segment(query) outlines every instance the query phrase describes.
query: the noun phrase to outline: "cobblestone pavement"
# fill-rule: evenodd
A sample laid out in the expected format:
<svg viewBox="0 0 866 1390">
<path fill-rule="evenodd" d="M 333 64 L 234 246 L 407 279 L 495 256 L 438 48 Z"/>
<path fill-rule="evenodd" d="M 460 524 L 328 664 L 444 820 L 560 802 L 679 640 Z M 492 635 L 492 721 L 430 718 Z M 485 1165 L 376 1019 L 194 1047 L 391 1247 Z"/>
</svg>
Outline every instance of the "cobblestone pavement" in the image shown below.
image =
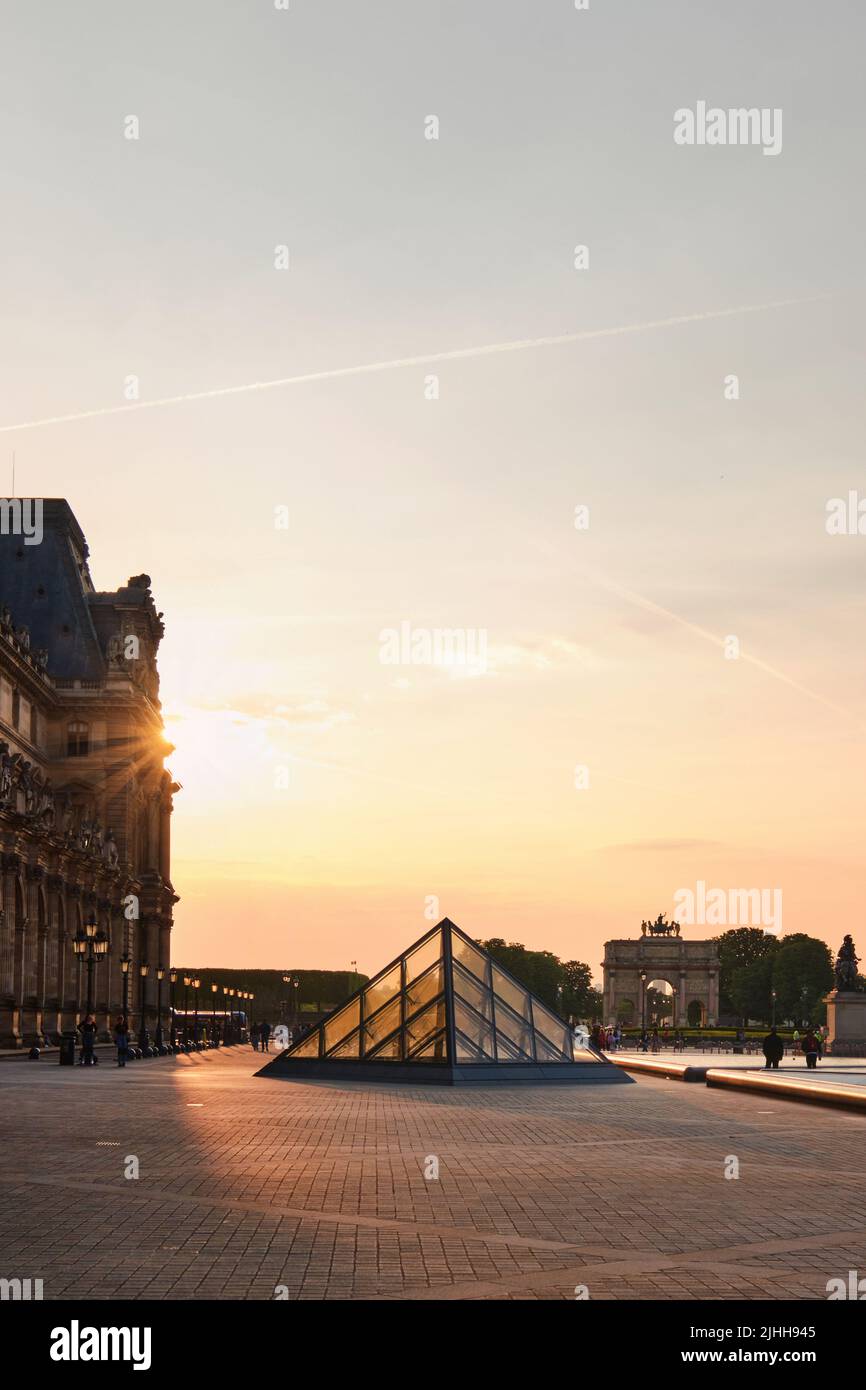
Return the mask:
<svg viewBox="0 0 866 1390">
<path fill-rule="evenodd" d="M 498 1299 L 574 1298 L 579 1284 L 595 1299 L 825 1298 L 827 1279 L 866 1269 L 866 1117 L 647 1077 L 630 1086 L 476 1090 L 299 1083 L 254 1078 L 262 1059 L 246 1049 L 137 1063 L 126 1068 L 61 1069 L 54 1060 L 0 1067 L 0 1277 L 43 1278 L 45 1298 L 273 1299 L 279 1287 L 291 1298 Z M 425 1162 L 438 1158 L 439 1180 L 425 1179 Z M 131 1155 L 138 1159 L 139 1178 L 125 1178 Z M 739 1161 L 739 1179 L 723 1176 L 732 1159 Z"/>
</svg>

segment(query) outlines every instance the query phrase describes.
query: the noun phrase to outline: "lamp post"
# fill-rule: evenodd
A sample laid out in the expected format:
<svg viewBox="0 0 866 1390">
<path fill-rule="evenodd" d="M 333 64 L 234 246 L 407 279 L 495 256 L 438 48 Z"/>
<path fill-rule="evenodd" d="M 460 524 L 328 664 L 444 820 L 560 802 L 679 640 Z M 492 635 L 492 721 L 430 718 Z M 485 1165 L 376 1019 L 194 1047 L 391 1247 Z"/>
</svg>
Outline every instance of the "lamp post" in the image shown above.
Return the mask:
<svg viewBox="0 0 866 1390">
<path fill-rule="evenodd" d="M 772 1011 L 771 1020 L 771 1026 L 775 1027 L 776 1021 L 776 1008 L 777 992 L 775 988 L 771 992 Z"/>
<path fill-rule="evenodd" d="M 183 1043 L 185 1047 L 188 1040 L 188 992 L 191 981 L 191 977 L 183 976 L 184 994 L 184 1012 L 183 1035 Z"/>
<path fill-rule="evenodd" d="M 199 999 L 200 979 L 196 976 L 191 982 L 194 993 L 194 1023 L 193 1040 L 196 1047 L 198 1046 L 198 1031 L 199 1027 L 198 1014 Z"/>
<path fill-rule="evenodd" d="M 248 1031 L 251 1029 L 253 1012 L 253 1003 L 255 996 L 254 992 L 250 992 L 249 995 L 248 1026 Z"/>
<path fill-rule="evenodd" d="M 155 1039 L 156 1047 L 160 1055 L 164 1055 L 164 1037 L 162 1023 L 162 992 L 163 982 L 165 975 L 165 968 L 160 964 L 158 964 L 156 973 L 157 983 L 157 1023 Z"/>
<path fill-rule="evenodd" d="M 141 961 L 139 968 L 139 972 L 141 980 L 140 991 L 140 1024 L 138 1045 L 144 1055 L 150 1045 L 149 1034 L 146 1026 L 145 1005 L 145 981 L 149 972 L 149 965 L 147 961 Z"/>
<path fill-rule="evenodd" d="M 212 981 L 211 985 L 212 1001 L 212 1037 L 215 1042 L 218 1042 L 218 1036 L 216 1018 L 216 997 L 218 989 L 218 985 Z"/>
<path fill-rule="evenodd" d="M 125 1028 L 128 1034 L 129 1024 L 129 972 L 131 963 L 131 958 L 129 954 L 124 954 L 120 960 L 123 988 L 122 1005 Z"/>
<path fill-rule="evenodd" d="M 169 973 L 170 987 L 170 1012 L 171 1018 L 170 1041 L 173 1050 L 176 1046 L 176 1029 L 175 1006 L 175 986 L 177 978 L 177 971 L 173 969 Z"/>
<path fill-rule="evenodd" d="M 642 1031 L 645 1031 L 646 1025 L 646 985 L 647 975 L 646 971 L 640 971 L 641 989 L 641 1023 Z"/>
<path fill-rule="evenodd" d="M 83 930 L 76 935 L 73 941 L 73 950 L 87 965 L 87 992 L 86 1015 L 92 1014 L 94 1008 L 93 997 L 93 977 L 95 964 L 107 954 L 109 943 L 107 934 L 98 930 L 92 912 L 85 922 Z"/>
</svg>

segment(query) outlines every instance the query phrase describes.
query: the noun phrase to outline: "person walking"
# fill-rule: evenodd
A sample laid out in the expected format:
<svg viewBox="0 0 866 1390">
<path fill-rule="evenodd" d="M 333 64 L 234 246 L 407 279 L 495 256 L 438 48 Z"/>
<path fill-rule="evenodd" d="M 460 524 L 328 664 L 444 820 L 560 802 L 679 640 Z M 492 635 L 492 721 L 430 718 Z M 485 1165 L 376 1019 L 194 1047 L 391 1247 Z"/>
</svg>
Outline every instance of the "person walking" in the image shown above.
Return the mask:
<svg viewBox="0 0 866 1390">
<path fill-rule="evenodd" d="M 117 1067 L 125 1067 L 127 1061 L 129 1045 L 128 1021 L 122 1015 L 117 1018 L 114 1028 L 114 1037 L 117 1050 Z"/>
<path fill-rule="evenodd" d="M 778 1069 L 780 1061 L 784 1053 L 784 1044 L 777 1034 L 777 1030 L 774 1025 L 764 1039 L 762 1048 L 765 1058 L 765 1069 Z"/>
<path fill-rule="evenodd" d="M 806 1064 L 808 1069 L 816 1069 L 818 1058 L 820 1054 L 820 1044 L 814 1032 L 810 1027 L 803 1040 L 803 1051 L 806 1058 Z"/>
<path fill-rule="evenodd" d="M 270 1024 L 263 1020 L 259 1026 L 259 1033 L 261 1044 L 261 1050 L 264 1052 L 269 1052 L 269 1043 L 271 1031 Z"/>
<path fill-rule="evenodd" d="M 82 1051 L 78 1065 L 94 1065 L 94 1050 L 97 1028 L 95 1020 L 92 1014 L 88 1013 L 83 1022 L 78 1025 L 78 1030 L 82 1036 Z"/>
<path fill-rule="evenodd" d="M 792 1034 L 792 1055 L 796 1057 L 800 1051 L 800 1046 L 801 1036 L 798 1029 L 795 1027 Z"/>
<path fill-rule="evenodd" d="M 253 1050 L 258 1050 L 259 1044 L 260 1028 L 258 1024 L 253 1023 L 250 1027 L 249 1034 Z"/>
</svg>

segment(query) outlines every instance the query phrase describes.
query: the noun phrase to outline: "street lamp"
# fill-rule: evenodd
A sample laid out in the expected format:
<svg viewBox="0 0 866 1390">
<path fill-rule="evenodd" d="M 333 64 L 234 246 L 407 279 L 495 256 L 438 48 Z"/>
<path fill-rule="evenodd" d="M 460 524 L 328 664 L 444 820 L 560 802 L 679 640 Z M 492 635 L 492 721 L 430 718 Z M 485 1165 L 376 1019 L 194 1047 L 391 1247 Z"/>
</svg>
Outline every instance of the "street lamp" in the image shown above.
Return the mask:
<svg viewBox="0 0 866 1390">
<path fill-rule="evenodd" d="M 191 982 L 194 993 L 194 1031 L 193 1036 L 194 1046 L 198 1048 L 198 1027 L 199 1029 L 198 1015 L 200 980 L 197 976 Z"/>
<path fill-rule="evenodd" d="M 183 1045 L 186 1046 L 188 1041 L 188 990 L 192 982 L 190 977 L 184 975 L 183 979 L 184 991 L 184 1013 L 183 1036 Z"/>
<path fill-rule="evenodd" d="M 641 1021 L 642 1031 L 645 1031 L 646 1023 L 646 985 L 647 975 L 646 971 L 640 971 L 641 989 Z"/>
<path fill-rule="evenodd" d="M 218 1036 L 216 1018 L 216 998 L 218 987 L 217 983 L 211 982 L 212 1002 L 212 1031 L 213 1039 L 216 1043 Z"/>
<path fill-rule="evenodd" d="M 772 1009 L 771 1024 L 775 1028 L 776 1020 L 776 1008 L 777 992 L 775 988 L 771 992 Z"/>
<path fill-rule="evenodd" d="M 169 973 L 170 987 L 170 1006 L 171 1022 L 170 1041 L 173 1050 L 176 1046 L 176 1030 L 175 1007 L 175 986 L 177 978 L 177 971 L 173 969 Z"/>
<path fill-rule="evenodd" d="M 164 1055 L 164 1039 L 162 1023 L 162 988 L 166 970 L 160 963 L 156 970 L 157 986 L 157 1023 L 155 1039 L 157 1051 L 160 1055 Z"/>
<path fill-rule="evenodd" d="M 92 912 L 85 922 L 83 930 L 77 933 L 73 941 L 73 951 L 84 960 L 87 966 L 87 994 L 86 1015 L 92 1014 L 94 1006 L 93 999 L 93 975 L 95 964 L 107 954 L 109 943 L 106 933 L 98 931 Z"/>
<path fill-rule="evenodd" d="M 145 1005 L 145 981 L 149 972 L 149 965 L 147 961 L 141 961 L 139 971 L 141 979 L 140 994 L 140 1025 L 138 1045 L 145 1056 L 150 1046 L 149 1034 L 146 1026 Z"/>
<path fill-rule="evenodd" d="M 124 1027 L 127 1033 L 129 1029 L 129 972 L 132 959 L 129 954 L 124 954 L 120 960 L 120 964 L 122 973 L 123 993 L 123 1006 Z"/>
</svg>

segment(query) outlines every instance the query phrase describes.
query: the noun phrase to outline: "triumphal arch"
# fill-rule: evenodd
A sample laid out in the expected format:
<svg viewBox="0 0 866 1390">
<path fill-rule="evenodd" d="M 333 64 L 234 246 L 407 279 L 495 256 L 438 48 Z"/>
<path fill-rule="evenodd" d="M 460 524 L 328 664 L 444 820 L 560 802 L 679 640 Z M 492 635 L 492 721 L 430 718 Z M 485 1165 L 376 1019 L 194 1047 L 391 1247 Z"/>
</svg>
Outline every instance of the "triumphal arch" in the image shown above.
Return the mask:
<svg viewBox="0 0 866 1390">
<path fill-rule="evenodd" d="M 666 922 L 661 914 L 655 922 L 642 922 L 640 937 L 606 941 L 603 965 L 604 985 L 604 1021 L 608 1026 L 618 1021 L 644 1025 L 650 1021 L 647 1014 L 647 991 L 658 982 L 669 985 L 673 993 L 673 1015 L 667 1020 L 677 1027 L 687 1027 L 689 1022 L 689 1005 L 693 1004 L 692 1017 L 696 1021 L 699 1007 L 701 1026 L 716 1026 L 719 1009 L 719 962 L 716 942 L 711 940 L 684 940 L 677 922 Z"/>
</svg>

